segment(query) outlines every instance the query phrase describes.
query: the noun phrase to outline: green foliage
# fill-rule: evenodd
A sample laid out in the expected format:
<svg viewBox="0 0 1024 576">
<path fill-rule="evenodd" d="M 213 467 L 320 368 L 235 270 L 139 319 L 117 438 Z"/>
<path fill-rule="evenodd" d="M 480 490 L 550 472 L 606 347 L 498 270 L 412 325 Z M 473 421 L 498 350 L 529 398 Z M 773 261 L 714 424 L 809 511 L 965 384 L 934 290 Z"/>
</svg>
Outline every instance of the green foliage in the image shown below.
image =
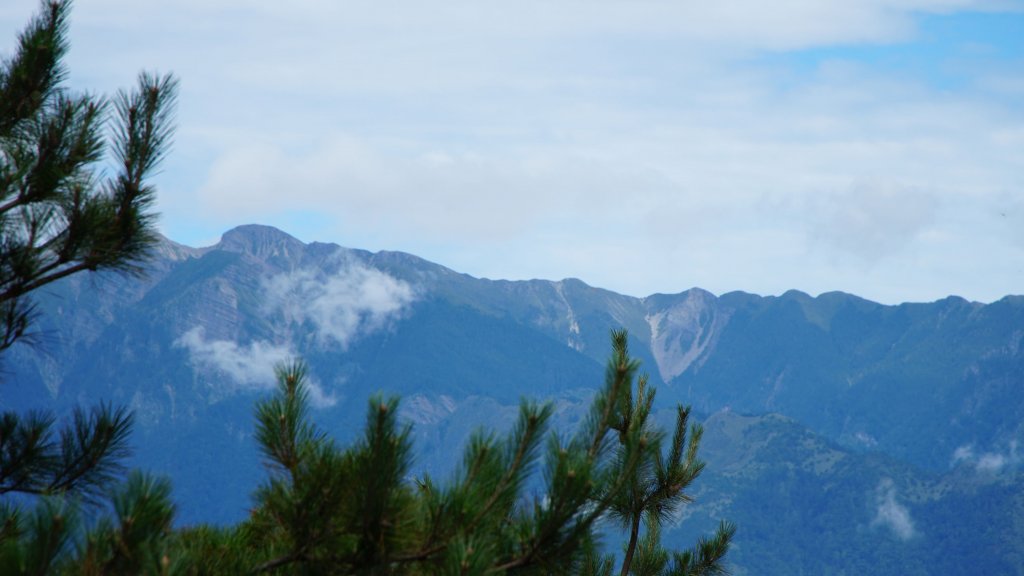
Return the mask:
<svg viewBox="0 0 1024 576">
<path fill-rule="evenodd" d="M 712 538 L 701 537 L 694 548 L 674 555 L 675 565 L 671 573 L 672 575 L 687 576 L 708 576 L 720 575 L 728 573 L 723 569 L 722 561 L 729 548 L 730 542 L 736 530 L 736 525 L 723 520 Z"/>
<path fill-rule="evenodd" d="M 54 569 L 61 557 L 67 553 L 72 532 L 69 526 L 75 524 L 78 519 L 77 511 L 63 500 L 54 498 L 46 498 L 41 501 L 30 514 L 24 515 L 17 509 L 6 506 L 0 515 L 4 525 L 3 536 L 0 540 L 0 572 L 7 574 L 48 574 Z"/>
<path fill-rule="evenodd" d="M 157 238 L 153 220 L 154 190 L 147 180 L 168 150 L 177 82 L 172 78 L 141 74 L 136 91 L 119 93 L 113 101 L 113 132 L 110 144 L 117 167 L 112 177 L 104 177 L 97 167 L 108 148 L 104 133 L 111 105 L 97 96 L 72 94 L 61 85 L 67 75 L 62 60 L 67 51 L 69 0 L 44 1 L 38 14 L 20 35 L 15 55 L 0 64 L 0 352 L 24 338 L 30 338 L 35 309 L 31 293 L 55 281 L 83 271 L 108 270 L 137 273 Z M 169 501 L 170 485 L 135 473 L 120 491 L 109 492 L 123 472 L 132 417 L 126 410 L 103 404 L 89 411 L 77 408 L 69 421 L 58 428 L 56 417 L 46 412 L 0 413 L 0 534 L 0 574 L 49 574 L 63 571 L 88 574 L 134 574 L 153 571 L 158 565 L 157 555 L 168 535 L 173 514 Z M 95 509 L 104 497 L 112 498 L 115 521 L 103 519 L 87 531 L 80 507 Z"/>
<path fill-rule="evenodd" d="M 111 105 L 99 96 L 72 94 L 61 85 L 67 73 L 61 61 L 67 51 L 67 24 L 71 3 L 66 0 L 43 1 L 40 12 L 20 35 L 16 53 L 0 65 L 0 350 L 29 335 L 35 312 L 30 293 L 59 279 L 88 270 L 113 270 L 137 272 L 157 239 L 152 208 L 156 194 L 146 178 L 153 173 L 168 150 L 172 129 L 172 112 L 178 83 L 171 77 L 140 74 L 136 91 L 118 93 Z M 112 107 L 114 119 L 110 148 L 118 168 L 112 177 L 104 177 L 97 167 L 108 147 L 103 133 Z"/>
<path fill-rule="evenodd" d="M 667 455 L 661 456 L 661 434 L 648 420 L 654 394 L 641 380 L 634 397 L 634 379 L 639 363 L 629 356 L 625 331 L 613 333 L 613 350 L 604 385 L 595 396 L 588 416 L 576 432 L 567 436 L 548 430 L 553 407 L 523 401 L 515 425 L 504 435 L 480 431 L 466 444 L 460 465 L 446 484 L 427 477 L 410 479 L 411 447 L 409 426 L 398 423 L 398 399 L 377 397 L 370 400 L 363 437 L 342 449 L 308 419 L 305 365 L 296 362 L 277 369 L 278 392 L 256 404 L 257 436 L 269 475 L 257 492 L 251 519 L 229 530 L 193 529 L 177 535 L 170 557 L 171 565 L 198 574 L 250 572 L 329 574 L 496 574 L 611 574 L 613 560 L 598 553 L 597 522 L 610 515 L 632 526 L 640 516 L 649 524 L 632 569 L 624 564 L 623 574 L 702 574 L 720 570 L 733 530 L 725 524 L 710 543 L 676 556 L 672 566 L 659 540 L 657 522 L 673 513 L 686 499 L 682 492 L 704 466 L 696 457 L 700 434 L 695 426 L 686 441 L 687 411 L 680 409 L 680 421 Z M 204 561 L 212 553 L 222 560 L 217 568 Z M 526 493 L 532 479 L 540 484 L 532 497 Z"/>
<path fill-rule="evenodd" d="M 610 498 L 608 515 L 629 532 L 629 538 L 625 546 L 620 572 L 621 576 L 664 574 L 668 569 L 668 553 L 660 545 L 660 526 L 691 499 L 685 491 L 704 469 L 705 464 L 697 456 L 704 429 L 696 423 L 688 426 L 690 407 L 678 406 L 674 431 L 667 453 L 663 453 L 664 434 L 650 420 L 656 390 L 649 385 L 646 374 L 638 377 L 635 396 L 631 386 L 640 364 L 629 356 L 627 335 L 624 330 L 612 333 L 613 354 L 607 370 L 609 380 L 620 379 L 628 383 L 621 397 L 616 427 L 620 440 L 618 460 L 625 460 L 630 451 L 626 446 L 630 435 L 638 436 L 644 446 L 636 470 L 629 475 L 624 489 Z M 695 553 L 688 551 L 675 557 L 675 564 L 668 573 L 702 574 L 701 570 L 722 570 L 722 560 L 735 530 L 730 525 L 722 524 L 712 541 L 718 547 L 705 549 L 705 541 L 699 542 Z M 699 558 L 702 563 L 691 563 L 689 557 Z M 641 523 L 646 528 L 646 534 L 641 538 Z"/>
<path fill-rule="evenodd" d="M 47 413 L 33 412 L 23 417 L 11 412 L 0 413 L 0 496 L 11 492 L 38 495 L 51 495 L 73 493 L 88 500 L 96 500 L 124 470 L 120 461 L 128 455 L 128 438 L 133 417 L 124 409 L 102 404 L 88 413 L 77 408 L 70 423 L 60 431 L 59 441 L 55 439 L 52 429 L 55 422 L 53 416 Z"/>
<path fill-rule="evenodd" d="M 156 479 L 135 471 L 126 482 L 108 494 L 112 503 L 114 519 L 103 517 L 91 527 L 86 524 L 79 504 L 67 495 L 44 497 L 28 515 L 9 503 L 0 504 L 0 574 L 46 574 L 105 575 L 154 574 L 166 572 L 169 565 L 167 551 L 170 541 L 173 507 L 170 500 L 170 483 L 163 479 Z"/>
<path fill-rule="evenodd" d="M 324 573 L 360 573 L 366 571 L 421 571 L 433 573 L 452 566 L 469 573 L 567 567 L 581 557 L 592 537 L 591 529 L 607 504 L 595 501 L 596 494 L 618 491 L 608 483 L 619 480 L 604 470 L 610 465 L 598 460 L 614 413 L 610 410 L 595 414 L 590 432 L 565 443 L 552 434 L 548 443 L 545 501 L 525 502 L 520 498 L 523 486 L 538 457 L 551 408 L 523 403 L 517 424 L 504 439 L 480 432 L 467 445 L 462 466 L 449 486 L 443 487 L 424 477 L 411 486 L 407 480 L 411 449 L 408 427 L 397 424 L 397 399 L 371 399 L 364 438 L 342 451 L 297 416 L 305 412 L 305 394 L 302 365 L 295 365 L 279 371 L 279 394 L 257 405 L 258 434 L 272 477 L 257 493 L 257 510 L 250 522 L 255 542 L 280 553 L 257 565 L 255 571 L 266 571 L 289 565 Z"/>
<path fill-rule="evenodd" d="M 154 574 L 166 571 L 169 563 L 166 553 L 174 510 L 170 500 L 171 484 L 165 479 L 156 479 L 134 471 L 123 487 L 112 496 L 115 520 L 104 518 L 86 534 L 84 549 L 74 558 L 70 560 L 67 568 L 67 572 L 85 575 L 126 574 Z"/>
</svg>

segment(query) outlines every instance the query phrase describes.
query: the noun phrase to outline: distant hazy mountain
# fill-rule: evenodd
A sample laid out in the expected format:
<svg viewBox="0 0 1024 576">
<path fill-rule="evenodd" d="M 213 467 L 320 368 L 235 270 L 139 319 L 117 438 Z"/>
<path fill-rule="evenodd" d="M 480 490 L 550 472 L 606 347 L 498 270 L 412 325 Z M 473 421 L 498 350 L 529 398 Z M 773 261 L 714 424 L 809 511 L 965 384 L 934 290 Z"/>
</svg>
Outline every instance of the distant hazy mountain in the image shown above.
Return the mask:
<svg viewBox="0 0 1024 576">
<path fill-rule="evenodd" d="M 272 386 L 274 362 L 299 355 L 312 366 L 317 421 L 344 441 L 362 426 L 366 397 L 377 391 L 402 395 L 404 416 L 416 425 L 417 469 L 443 474 L 468 434 L 479 425 L 499 428 L 511 422 L 520 396 L 546 398 L 556 403 L 559 426 L 573 426 L 602 378 L 610 328 L 629 328 L 633 349 L 658 387 L 658 407 L 689 403 L 706 416 L 705 454 L 709 469 L 698 482 L 697 499 L 668 536 L 690 539 L 726 516 L 741 524 L 733 557 L 737 573 L 1024 574 L 1024 487 L 1018 443 L 1024 434 L 1024 296 L 984 305 L 952 297 L 932 303 L 885 306 L 842 293 L 764 297 L 736 292 L 717 297 L 700 289 L 636 299 L 589 286 L 578 280 L 509 282 L 473 278 L 407 254 L 353 250 L 322 243 L 305 244 L 271 227 L 243 226 L 228 232 L 216 246 L 196 249 L 166 241 L 143 280 L 108 276 L 74 277 L 41 296 L 38 345 L 18 345 L 3 357 L 2 408 L 58 407 L 108 400 L 135 408 L 138 464 L 172 476 L 183 522 L 236 520 L 245 516 L 249 494 L 262 476 L 252 434 L 252 402 Z"/>
</svg>

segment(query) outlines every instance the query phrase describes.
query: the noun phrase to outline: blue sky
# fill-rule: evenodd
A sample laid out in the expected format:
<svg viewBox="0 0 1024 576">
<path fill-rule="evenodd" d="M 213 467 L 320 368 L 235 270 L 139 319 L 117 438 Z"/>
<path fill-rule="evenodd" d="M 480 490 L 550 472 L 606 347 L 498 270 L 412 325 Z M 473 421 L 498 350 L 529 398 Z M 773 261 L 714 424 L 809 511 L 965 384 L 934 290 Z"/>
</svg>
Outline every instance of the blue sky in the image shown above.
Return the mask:
<svg viewBox="0 0 1024 576">
<path fill-rule="evenodd" d="M 410 252 L 475 276 L 512 279 L 577 277 L 595 285 L 638 296 L 699 286 L 717 293 L 739 290 L 758 293 L 846 291 L 883 302 L 927 301 L 953 294 L 985 302 L 1024 291 L 1024 2 L 953 0 L 791 0 L 773 3 L 725 0 L 713 4 L 658 0 L 378 2 L 206 0 L 153 1 L 79 0 L 72 11 L 71 85 L 103 94 L 131 85 L 138 70 L 174 71 L 182 84 L 175 148 L 159 177 L 161 226 L 168 237 L 191 246 L 210 244 L 232 226 L 253 222 L 275 225 L 304 240 Z M 15 34 L 37 6 L 21 0 L 0 6 L 0 50 L 9 54 Z"/>
</svg>

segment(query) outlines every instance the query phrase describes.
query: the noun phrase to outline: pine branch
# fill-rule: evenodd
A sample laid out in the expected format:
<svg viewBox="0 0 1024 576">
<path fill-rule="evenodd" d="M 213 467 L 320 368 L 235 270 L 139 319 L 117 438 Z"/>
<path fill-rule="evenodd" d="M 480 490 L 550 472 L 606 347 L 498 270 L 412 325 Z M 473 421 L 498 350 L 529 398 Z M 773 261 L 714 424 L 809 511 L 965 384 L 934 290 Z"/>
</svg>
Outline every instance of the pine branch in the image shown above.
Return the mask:
<svg viewBox="0 0 1024 576">
<path fill-rule="evenodd" d="M 634 374 L 640 364 L 629 357 L 628 346 L 628 333 L 624 330 L 611 332 L 613 352 L 606 368 L 605 387 L 595 400 L 591 416 L 594 421 L 589 424 L 592 440 L 588 452 L 593 458 L 598 455 L 608 429 L 616 429 L 622 434 L 628 427 L 629 410 L 622 407 L 631 405 L 631 385 Z M 620 420 L 619 424 L 615 423 L 616 415 Z"/>
<path fill-rule="evenodd" d="M 675 555 L 675 565 L 669 574 L 672 576 L 716 576 L 729 574 L 722 562 L 730 547 L 732 539 L 736 531 L 735 524 L 722 520 L 712 538 L 701 537 L 693 549 Z"/>
<path fill-rule="evenodd" d="M 44 576 L 53 572 L 55 565 L 66 550 L 72 538 L 72 527 L 77 526 L 77 513 L 70 505 L 59 499 L 43 499 L 36 507 L 28 521 L 29 523 L 21 543 L 23 563 L 23 573 Z"/>
<path fill-rule="evenodd" d="M 579 466 L 570 465 L 569 452 L 561 450 L 555 437 L 550 445 L 549 460 L 555 461 L 555 472 L 549 476 L 548 486 L 551 503 L 548 508 L 535 507 L 539 529 L 521 554 L 494 567 L 490 572 L 499 572 L 522 568 L 536 563 L 541 556 L 565 560 L 572 556 L 571 552 L 585 541 L 585 536 L 597 520 L 604 515 L 614 498 L 624 490 L 637 466 L 646 447 L 646 439 L 634 430 L 626 439 L 626 457 L 612 478 L 611 485 L 602 489 L 592 481 L 597 463 L 597 455 L 586 452 L 578 462 Z"/>
<path fill-rule="evenodd" d="M 506 472 L 495 488 L 491 497 L 468 525 L 466 531 L 471 532 L 499 501 L 514 498 L 517 494 L 523 479 L 528 472 L 527 465 L 534 461 L 541 434 L 554 409 L 549 403 L 538 411 L 535 405 L 523 403 L 520 409 L 520 420 L 515 433 L 509 440 L 509 445 L 516 447 L 511 462 L 506 464 Z"/>
<path fill-rule="evenodd" d="M 434 520 L 430 536 L 418 551 L 396 557 L 393 561 L 401 563 L 420 562 L 446 551 L 455 530 L 464 534 L 473 534 L 500 502 L 507 502 L 505 509 L 513 503 L 518 494 L 524 478 L 529 474 L 528 466 L 535 460 L 540 438 L 554 408 L 549 403 L 540 408 L 535 405 L 524 401 L 520 407 L 519 419 L 513 432 L 506 441 L 506 450 L 512 455 L 500 464 L 506 471 L 491 491 L 490 495 L 468 523 L 451 524 L 453 531 L 444 532 L 439 526 L 445 516 L 442 510 L 433 514 Z M 482 487 L 474 484 L 479 465 L 474 464 L 456 490 L 469 490 Z M 504 517 L 498 521 L 504 521 Z"/>
<path fill-rule="evenodd" d="M 68 49 L 67 31 L 70 2 L 66 1 L 45 2 L 40 14 L 33 19 L 19 36 L 18 47 L 14 57 L 5 63 L 0 74 L 0 136 L 8 134 L 23 121 L 34 116 L 56 90 L 67 74 L 61 62 Z"/>
<path fill-rule="evenodd" d="M 304 555 L 300 553 L 292 553 L 286 555 L 280 556 L 266 562 L 260 564 L 251 570 L 251 574 L 257 574 L 267 572 L 292 564 L 301 562 L 306 559 Z"/>
<path fill-rule="evenodd" d="M 52 468 L 57 457 L 56 450 L 51 438 L 50 429 L 54 421 L 51 414 L 40 412 L 31 412 L 23 418 L 12 412 L 6 412 L 0 416 L 0 494 L 15 492 L 30 494 L 44 494 L 44 479 Z"/>
<path fill-rule="evenodd" d="M 133 418 L 125 407 L 114 408 L 102 403 L 87 416 L 81 409 L 76 408 L 71 426 L 62 430 L 60 460 L 46 490 L 50 493 L 75 492 L 92 501 L 125 469 L 121 461 L 130 455 L 128 444 Z"/>
<path fill-rule="evenodd" d="M 397 398 L 383 399 L 376 397 L 371 400 L 367 420 L 366 437 L 355 450 L 353 479 L 357 482 L 353 529 L 357 538 L 354 560 L 356 566 L 366 566 L 379 565 L 392 556 L 392 544 L 397 533 L 405 498 L 405 489 L 402 482 L 408 470 L 411 448 L 409 440 L 410 428 L 407 424 L 397 431 Z"/>
<path fill-rule="evenodd" d="M 174 508 L 170 500 L 170 483 L 165 479 L 159 479 L 134 471 L 124 484 L 111 495 L 116 523 L 112 523 L 105 518 L 86 535 L 86 545 L 72 562 L 84 574 L 154 574 L 162 572 L 161 567 L 167 563 L 164 559 L 166 546 L 174 515 Z"/>
<path fill-rule="evenodd" d="M 23 301 L 31 292 L 80 272 L 108 269 L 128 273 L 139 273 L 158 237 L 154 227 L 154 190 L 147 182 L 170 147 L 177 82 L 172 76 L 140 75 L 137 90 L 119 93 L 115 101 L 114 153 L 121 166 L 120 174 L 97 185 L 91 167 L 102 158 L 104 147 L 102 132 L 107 107 L 103 101 L 91 96 L 69 96 L 59 87 L 64 75 L 60 62 L 66 50 L 66 24 L 69 1 L 45 3 L 43 12 L 22 35 L 17 54 L 0 67 L 0 305 L 4 305 L 1 351 L 26 335 L 34 318 L 32 302 Z"/>
</svg>

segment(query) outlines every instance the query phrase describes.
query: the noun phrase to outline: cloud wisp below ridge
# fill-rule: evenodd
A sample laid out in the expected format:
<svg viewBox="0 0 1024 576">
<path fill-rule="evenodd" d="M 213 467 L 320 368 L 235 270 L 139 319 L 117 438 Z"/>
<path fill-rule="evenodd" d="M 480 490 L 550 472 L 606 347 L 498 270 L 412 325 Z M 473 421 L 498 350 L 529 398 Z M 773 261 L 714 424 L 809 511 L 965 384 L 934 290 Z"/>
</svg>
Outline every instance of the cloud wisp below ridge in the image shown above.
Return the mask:
<svg viewBox="0 0 1024 576">
<path fill-rule="evenodd" d="M 1005 450 L 977 452 L 973 445 L 964 445 L 957 448 L 954 452 L 952 462 L 953 466 L 963 463 L 973 466 L 978 473 L 991 474 L 997 474 L 1009 469 L 1010 470 L 1019 468 L 1024 461 L 1018 450 L 1018 444 L 1017 440 L 1011 440 Z"/>
<path fill-rule="evenodd" d="M 308 268 L 279 274 L 266 279 L 261 285 L 260 299 L 265 302 L 265 314 L 275 333 L 274 340 L 256 339 L 244 344 L 229 339 L 208 339 L 203 325 L 197 325 L 185 332 L 175 341 L 175 345 L 187 350 L 191 363 L 198 369 L 211 371 L 222 379 L 219 388 L 222 392 L 265 390 L 275 385 L 275 366 L 302 356 L 305 351 L 302 346 L 314 342 L 321 347 L 336 347 L 341 352 L 359 338 L 383 329 L 400 316 L 414 300 L 415 294 L 411 285 L 354 261 L 343 261 L 334 273 L 328 273 L 323 269 Z M 338 401 L 338 396 L 313 377 L 308 380 L 311 401 L 315 407 L 324 408 L 334 406 Z M 313 339 L 303 337 L 310 329 Z"/>
<path fill-rule="evenodd" d="M 884 479 L 875 490 L 875 504 L 876 514 L 872 526 L 882 526 L 890 530 L 895 537 L 902 541 L 906 541 L 916 536 L 917 533 L 914 522 L 907 507 L 898 501 L 895 483 L 890 479 Z"/>
<path fill-rule="evenodd" d="M 415 299 L 414 291 L 410 285 L 378 270 L 354 262 L 342 263 L 338 273 L 328 274 L 322 269 L 307 268 L 276 275 L 266 280 L 262 286 L 266 310 L 272 316 L 278 313 L 285 324 L 294 327 L 310 324 L 319 343 L 323 345 L 334 343 L 344 350 L 353 340 L 386 327 L 388 323 L 397 318 Z"/>
</svg>

